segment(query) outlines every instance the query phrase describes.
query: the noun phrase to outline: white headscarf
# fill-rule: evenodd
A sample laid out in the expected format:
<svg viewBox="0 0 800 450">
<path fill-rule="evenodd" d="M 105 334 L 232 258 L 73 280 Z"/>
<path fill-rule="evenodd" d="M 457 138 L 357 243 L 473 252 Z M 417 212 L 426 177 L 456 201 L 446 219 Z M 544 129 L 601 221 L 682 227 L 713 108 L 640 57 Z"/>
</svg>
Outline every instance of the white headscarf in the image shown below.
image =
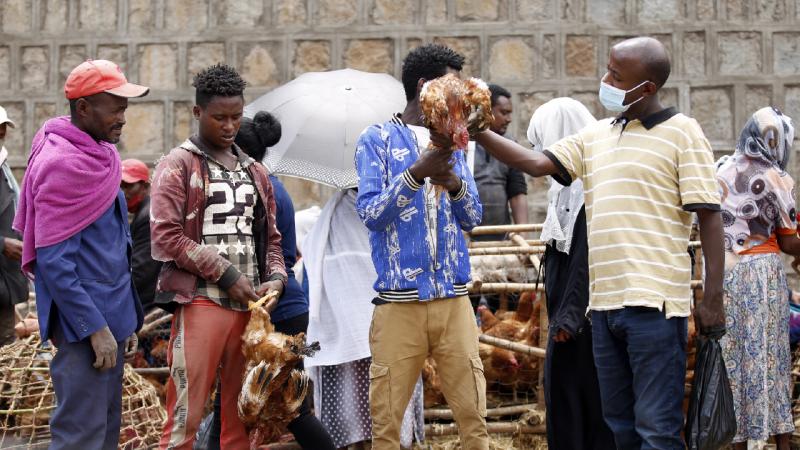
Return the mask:
<svg viewBox="0 0 800 450">
<path fill-rule="evenodd" d="M 526 135 L 536 151 L 542 151 L 558 141 L 597 121 L 584 105 L 572 98 L 556 98 L 540 106 L 532 115 Z M 541 235 L 541 240 L 555 245 L 556 249 L 565 253 L 569 253 L 575 221 L 584 202 L 583 185 L 580 179 L 574 180 L 569 187 L 565 187 L 550 178 L 551 187 L 548 193 L 549 204 L 546 218 Z"/>
</svg>

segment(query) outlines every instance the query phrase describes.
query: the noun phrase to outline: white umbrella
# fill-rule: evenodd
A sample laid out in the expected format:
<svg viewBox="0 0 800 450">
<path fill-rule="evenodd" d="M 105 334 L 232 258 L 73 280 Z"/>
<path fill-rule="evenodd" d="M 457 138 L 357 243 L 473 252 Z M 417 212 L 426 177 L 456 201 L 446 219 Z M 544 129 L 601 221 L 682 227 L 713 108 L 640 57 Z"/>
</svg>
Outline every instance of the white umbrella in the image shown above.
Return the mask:
<svg viewBox="0 0 800 450">
<path fill-rule="evenodd" d="M 335 71 L 306 73 L 255 100 L 245 108 L 245 116 L 252 117 L 259 111 L 268 111 L 280 120 L 283 134 L 279 143 L 270 148 L 264 162 L 268 169 L 273 173 L 302 178 L 342 189 L 356 187 L 358 180 L 354 165 L 354 156 L 357 139 L 367 126 L 389 120 L 393 114 L 402 111 L 406 102 L 402 84 L 390 75 L 363 72 L 349 69 Z"/>
</svg>

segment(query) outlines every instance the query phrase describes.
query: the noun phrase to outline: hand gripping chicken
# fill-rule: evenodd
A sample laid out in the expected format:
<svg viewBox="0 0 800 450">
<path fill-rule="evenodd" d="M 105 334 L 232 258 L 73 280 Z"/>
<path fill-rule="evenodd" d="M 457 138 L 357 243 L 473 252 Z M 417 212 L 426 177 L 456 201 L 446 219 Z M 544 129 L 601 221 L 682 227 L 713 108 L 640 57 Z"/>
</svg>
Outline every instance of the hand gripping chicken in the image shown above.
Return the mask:
<svg viewBox="0 0 800 450">
<path fill-rule="evenodd" d="M 470 136 L 488 128 L 493 120 L 491 105 L 491 95 L 486 83 L 479 79 L 473 78 L 462 80 L 452 73 L 424 83 L 419 100 L 425 126 L 431 130 L 450 139 L 454 145 L 450 148 L 437 148 L 431 140 L 428 150 L 453 152 L 467 147 Z M 438 199 L 443 188 L 437 186 L 436 197 Z"/>
<path fill-rule="evenodd" d="M 247 363 L 242 389 L 238 401 L 238 414 L 250 432 L 250 445 L 253 450 L 265 442 L 271 442 L 285 433 L 287 424 L 299 415 L 298 410 L 305 398 L 309 385 L 309 378 L 306 371 L 294 369 L 304 356 L 311 356 L 320 349 L 318 341 L 306 346 L 304 332 L 292 337 L 275 331 L 266 308 L 262 306 L 264 302 L 277 300 L 275 293 L 270 293 L 259 301 L 250 304 L 251 316 L 243 336 L 243 350 Z"/>
</svg>

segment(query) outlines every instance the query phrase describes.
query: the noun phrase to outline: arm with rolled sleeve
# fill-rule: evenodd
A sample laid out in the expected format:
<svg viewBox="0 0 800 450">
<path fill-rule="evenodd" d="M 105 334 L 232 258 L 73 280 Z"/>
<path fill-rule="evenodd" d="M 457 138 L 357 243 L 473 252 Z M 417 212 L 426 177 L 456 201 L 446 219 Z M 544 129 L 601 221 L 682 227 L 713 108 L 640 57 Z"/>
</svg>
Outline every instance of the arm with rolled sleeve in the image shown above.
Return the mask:
<svg viewBox="0 0 800 450">
<path fill-rule="evenodd" d="M 453 213 L 460 225 L 463 231 L 469 231 L 480 224 L 482 219 L 482 206 L 474 179 L 466 164 L 464 151 L 455 152 L 455 157 L 457 160 L 455 167 L 456 173 L 462 181 L 461 189 L 454 195 L 449 196 Z"/>
<path fill-rule="evenodd" d="M 422 186 L 411 175 L 408 169 L 389 180 L 388 185 L 384 186 L 384 180 L 387 170 L 387 163 L 385 159 L 388 151 L 385 144 L 380 135 L 380 127 L 372 126 L 363 132 L 359 139 L 355 156 L 355 164 L 359 179 L 356 207 L 361 219 L 370 231 L 380 231 L 384 229 L 399 216 L 400 212 L 408 205 Z"/>
<path fill-rule="evenodd" d="M 51 294 L 60 314 L 78 339 L 82 340 L 107 326 L 107 322 L 93 301 L 82 286 L 76 270 L 75 258 L 81 244 L 82 233 L 78 233 L 68 239 L 53 245 L 36 249 L 36 262 L 37 276 Z"/>
</svg>

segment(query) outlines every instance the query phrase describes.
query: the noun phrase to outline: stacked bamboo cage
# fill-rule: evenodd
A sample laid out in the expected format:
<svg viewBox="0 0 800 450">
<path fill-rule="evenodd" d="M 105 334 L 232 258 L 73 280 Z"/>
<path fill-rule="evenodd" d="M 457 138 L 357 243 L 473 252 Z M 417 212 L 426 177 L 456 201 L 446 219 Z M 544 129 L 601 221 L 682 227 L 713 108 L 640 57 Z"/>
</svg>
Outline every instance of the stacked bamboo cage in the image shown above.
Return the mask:
<svg viewBox="0 0 800 450">
<path fill-rule="evenodd" d="M 46 448 L 51 438 L 49 421 L 55 406 L 55 397 L 49 370 L 49 364 L 56 352 L 54 346 L 40 343 L 39 334 L 35 333 L 26 338 L 0 348 L 0 448 L 19 449 L 33 449 Z M 166 415 L 153 387 L 126 364 L 123 378 L 122 411 L 119 449 L 149 448 L 157 444 Z"/>
<path fill-rule="evenodd" d="M 542 224 L 522 224 L 516 225 L 475 227 L 470 236 L 495 235 L 505 235 L 506 239 L 498 241 L 470 241 L 469 252 L 473 266 L 473 282 L 467 286 L 471 295 L 487 294 L 500 296 L 499 310 L 508 310 L 511 303 L 508 297 L 524 293 L 535 293 L 538 304 L 539 338 L 540 345 L 535 346 L 483 334 L 478 337 L 481 344 L 511 351 L 519 358 L 528 357 L 539 361 L 535 366 L 534 383 L 499 384 L 487 385 L 487 423 L 491 434 L 520 436 L 545 433 L 545 410 L 543 385 L 545 349 L 548 337 L 547 316 L 544 298 L 544 285 L 539 279 L 541 258 L 545 250 L 545 243 L 539 240 L 525 238 L 522 234 L 542 231 Z M 457 435 L 457 427 L 452 421 L 452 413 L 444 403 L 431 408 L 426 399 L 426 436 Z M 696 296 L 702 292 L 702 258 L 699 241 L 691 240 L 689 247 L 694 253 L 693 280 L 691 284 Z M 500 274 L 476 273 L 475 257 L 496 257 Z M 687 374 L 687 389 L 693 376 L 693 339 L 690 339 L 690 363 Z"/>
</svg>

